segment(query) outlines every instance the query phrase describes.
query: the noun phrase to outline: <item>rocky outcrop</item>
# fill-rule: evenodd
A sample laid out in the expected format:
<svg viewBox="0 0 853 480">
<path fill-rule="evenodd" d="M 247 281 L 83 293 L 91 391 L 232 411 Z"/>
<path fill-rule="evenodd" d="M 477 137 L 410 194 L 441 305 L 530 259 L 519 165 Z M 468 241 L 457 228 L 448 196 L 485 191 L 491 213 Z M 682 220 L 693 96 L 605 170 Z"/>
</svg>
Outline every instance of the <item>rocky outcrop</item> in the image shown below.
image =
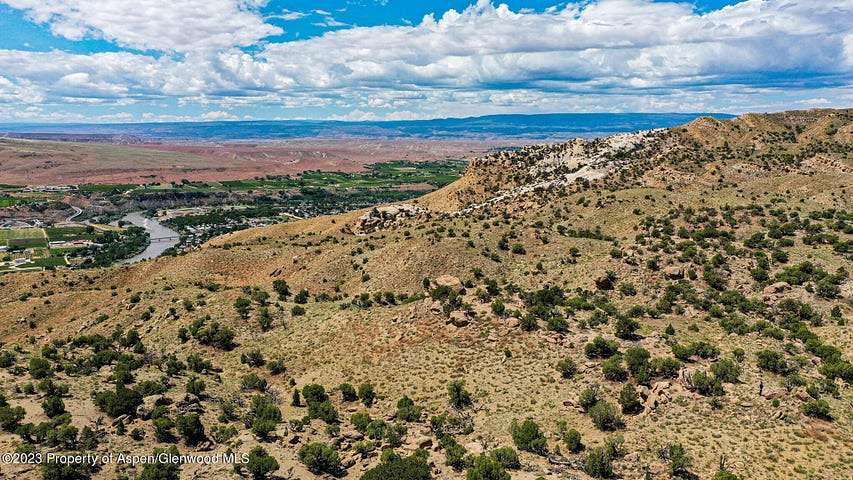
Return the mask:
<svg viewBox="0 0 853 480">
<path fill-rule="evenodd" d="M 344 227 L 345 233 L 362 234 L 367 234 L 379 230 L 387 229 L 399 225 L 403 220 L 415 217 L 426 212 L 423 208 L 409 204 L 401 204 L 399 205 L 393 205 L 376 207 L 358 218 L 355 222 Z"/>
</svg>

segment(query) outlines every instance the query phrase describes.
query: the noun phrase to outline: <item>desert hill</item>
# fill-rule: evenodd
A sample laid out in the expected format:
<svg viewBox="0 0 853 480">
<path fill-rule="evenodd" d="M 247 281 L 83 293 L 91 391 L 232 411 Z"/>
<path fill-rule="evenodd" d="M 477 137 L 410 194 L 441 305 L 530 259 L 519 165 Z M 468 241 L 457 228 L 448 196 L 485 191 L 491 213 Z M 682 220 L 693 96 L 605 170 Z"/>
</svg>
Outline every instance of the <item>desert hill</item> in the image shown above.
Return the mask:
<svg viewBox="0 0 853 480">
<path fill-rule="evenodd" d="M 4 343 L 0 376 L 7 405 L 0 406 L 3 451 L 123 451 L 141 453 L 176 445 L 181 452 L 247 452 L 258 444 L 278 461 L 281 478 L 395 478 L 389 470 L 446 479 L 504 469 L 513 479 L 606 477 L 665 478 L 846 478 L 851 473 L 853 430 L 851 395 L 853 226 L 853 111 L 815 110 L 739 117 L 731 120 L 700 119 L 681 127 L 521 148 L 474 159 L 460 181 L 409 203 L 243 231 L 217 238 L 196 251 L 128 267 L 0 276 L 0 336 Z M 231 465 L 182 465 L 179 478 L 238 478 Z M 107 465 L 90 474 L 97 478 L 152 478 L 154 467 Z M 39 467 L 3 465 L 3 474 L 40 479 Z M 303 397 L 297 406 L 290 401 L 295 390 Z"/>
</svg>

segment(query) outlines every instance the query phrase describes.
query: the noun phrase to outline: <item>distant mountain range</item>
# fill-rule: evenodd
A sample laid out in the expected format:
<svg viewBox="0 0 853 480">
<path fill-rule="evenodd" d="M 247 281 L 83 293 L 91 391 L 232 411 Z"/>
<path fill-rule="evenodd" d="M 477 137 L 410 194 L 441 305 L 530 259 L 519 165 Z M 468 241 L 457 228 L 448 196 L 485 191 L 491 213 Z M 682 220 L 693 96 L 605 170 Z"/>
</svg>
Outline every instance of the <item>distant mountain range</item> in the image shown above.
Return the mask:
<svg viewBox="0 0 853 480">
<path fill-rule="evenodd" d="M 186 122 L 155 123 L 95 124 L 0 124 L 0 136 L 52 140 L 117 141 L 132 143 L 136 141 L 202 141 L 281 140 L 316 137 L 323 138 L 358 138 L 381 139 L 385 138 L 464 139 L 510 138 L 515 139 L 562 139 L 578 137 L 595 137 L 621 132 L 671 127 L 689 122 L 700 116 L 712 116 L 718 118 L 729 118 L 733 115 L 714 113 L 559 113 L 527 115 L 494 115 L 477 117 L 400 121 L 363 121 L 357 122 L 310 120 Z"/>
</svg>

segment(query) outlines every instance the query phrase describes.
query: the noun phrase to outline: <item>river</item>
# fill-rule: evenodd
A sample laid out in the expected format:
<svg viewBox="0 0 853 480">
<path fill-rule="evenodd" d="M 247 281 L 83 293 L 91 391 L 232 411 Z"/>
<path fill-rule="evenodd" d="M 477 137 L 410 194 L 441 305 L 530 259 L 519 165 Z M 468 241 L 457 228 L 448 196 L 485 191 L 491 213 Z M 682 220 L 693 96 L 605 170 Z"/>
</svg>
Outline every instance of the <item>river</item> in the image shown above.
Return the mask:
<svg viewBox="0 0 853 480">
<path fill-rule="evenodd" d="M 148 233 L 151 239 L 170 237 L 179 237 L 179 233 L 163 225 L 155 220 L 143 216 L 142 212 L 132 212 L 123 217 L 122 220 L 145 229 Z M 129 264 L 158 257 L 164 253 L 163 252 L 179 243 L 177 239 L 171 240 L 152 241 L 144 251 L 131 258 L 125 260 L 121 263 Z"/>
</svg>

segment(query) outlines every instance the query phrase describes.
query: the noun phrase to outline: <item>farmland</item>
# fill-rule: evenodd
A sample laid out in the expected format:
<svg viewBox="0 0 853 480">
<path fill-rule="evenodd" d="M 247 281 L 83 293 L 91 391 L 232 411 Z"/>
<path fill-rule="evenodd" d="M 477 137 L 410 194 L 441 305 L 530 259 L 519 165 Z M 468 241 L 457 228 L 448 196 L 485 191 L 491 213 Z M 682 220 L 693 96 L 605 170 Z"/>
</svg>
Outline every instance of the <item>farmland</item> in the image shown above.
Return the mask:
<svg viewBox="0 0 853 480">
<path fill-rule="evenodd" d="M 45 228 L 9 228 L 0 230 L 2 244 L 7 250 L 7 262 L 30 260 L 22 269 L 63 266 L 67 257 L 77 266 L 105 265 L 120 260 L 142 248 L 147 242 L 138 235 L 120 229 L 110 232 L 127 212 L 144 212 L 147 217 L 160 221 L 179 232 L 181 239 L 179 244 L 165 253 L 178 253 L 195 248 L 215 236 L 249 228 L 286 222 L 290 219 L 335 214 L 385 203 L 405 201 L 445 186 L 461 176 L 468 163 L 463 159 L 443 159 L 417 162 L 401 160 L 366 165 L 361 172 L 309 170 L 296 175 L 270 175 L 228 180 L 152 182 L 140 184 L 118 183 L 94 183 L 22 188 L 4 188 L 8 207 L 0 207 L 0 220 L 11 226 L 31 225 Z"/>
</svg>

